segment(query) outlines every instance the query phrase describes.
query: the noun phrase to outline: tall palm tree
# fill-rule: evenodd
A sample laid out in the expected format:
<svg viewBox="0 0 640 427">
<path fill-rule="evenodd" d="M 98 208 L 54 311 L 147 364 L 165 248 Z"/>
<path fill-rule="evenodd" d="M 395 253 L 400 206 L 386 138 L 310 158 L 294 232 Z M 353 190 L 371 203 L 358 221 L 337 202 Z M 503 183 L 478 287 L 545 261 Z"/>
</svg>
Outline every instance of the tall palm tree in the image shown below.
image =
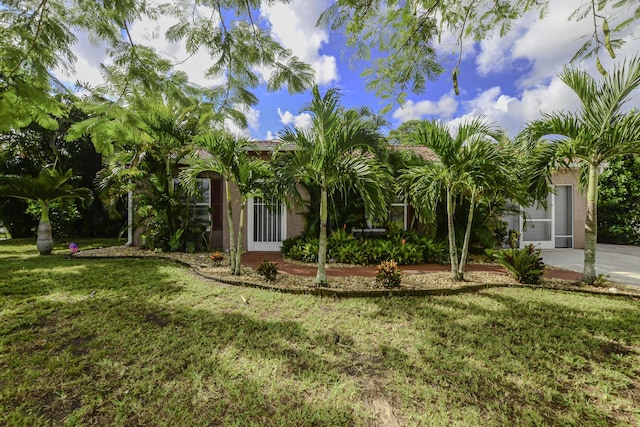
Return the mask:
<svg viewBox="0 0 640 427">
<path fill-rule="evenodd" d="M 278 152 L 276 162 L 276 175 L 288 199 L 300 203 L 304 200 L 299 191 L 299 186 L 317 186 L 320 191 L 320 222 L 318 260 L 318 267 L 315 282 L 317 286 L 326 286 L 327 223 L 330 198 L 338 191 L 346 193 L 353 189 L 363 200 L 368 218 L 383 217 L 387 210 L 387 203 L 384 192 L 387 175 L 375 153 L 380 139 L 375 119 L 352 111 L 344 110 L 340 105 L 340 94 L 336 89 L 330 89 L 322 97 L 316 85 L 312 90 L 312 100 L 305 110 L 312 115 L 312 123 L 310 128 L 291 127 L 285 128 L 280 138 L 282 144 L 293 144 L 293 150 Z"/>
<path fill-rule="evenodd" d="M 66 199 L 78 199 L 85 204 L 90 203 L 92 199 L 92 193 L 90 189 L 82 187 L 77 189 L 72 183 L 75 178 L 71 170 L 64 172 L 54 169 L 42 169 L 37 179 L 31 176 L 18 176 L 14 175 L 0 176 L 0 197 L 9 197 L 36 202 L 42 209 L 37 232 L 37 247 L 40 255 L 49 255 L 52 251 L 54 245 L 49 215 L 51 204 L 56 201 Z"/>
<path fill-rule="evenodd" d="M 587 216 L 585 226 L 585 248 L 583 280 L 589 284 L 596 280 L 595 262 L 596 258 L 598 181 L 600 170 L 609 161 L 627 155 L 640 153 L 640 114 L 636 108 L 625 112 L 624 107 L 640 84 L 640 57 L 635 57 L 619 66 L 614 67 L 613 71 L 598 81 L 586 72 L 573 68 L 565 68 L 559 77 L 566 84 L 579 96 L 582 106 L 576 113 L 558 112 L 546 114 L 539 120 L 529 123 L 525 131 L 526 137 L 531 141 L 543 140 L 540 144 L 552 147 L 541 151 L 546 154 L 546 171 L 570 161 L 579 165 L 581 182 L 586 186 L 587 206 Z"/>
<path fill-rule="evenodd" d="M 410 200 L 425 219 L 432 219 L 442 193 L 444 191 L 447 215 L 447 224 L 452 280 L 463 280 L 473 220 L 475 209 L 482 197 L 508 192 L 510 197 L 519 198 L 515 177 L 514 168 L 509 167 L 508 145 L 499 144 L 498 140 L 501 136 L 496 129 L 488 125 L 482 117 L 463 122 L 454 136 L 450 127 L 440 122 L 426 121 L 415 132 L 415 142 L 431 149 L 438 159 L 405 171 L 400 177 Z M 454 223 L 455 209 L 455 201 L 458 196 L 466 197 L 470 204 L 462 249 L 459 258 Z"/>
<path fill-rule="evenodd" d="M 235 276 L 240 274 L 244 217 L 247 203 L 250 198 L 261 194 L 262 188 L 261 181 L 268 177 L 270 169 L 267 162 L 259 158 L 251 158 L 247 152 L 255 149 L 254 143 L 247 138 L 242 136 L 237 137 L 226 133 L 209 133 L 197 138 L 195 144 L 206 152 L 205 156 L 209 155 L 212 157 L 200 157 L 200 153 L 195 153 L 194 157 L 190 159 L 188 168 L 181 171 L 180 176 L 188 190 L 195 188 L 195 181 L 198 175 L 204 172 L 216 172 L 224 178 L 227 207 L 227 216 L 229 229 L 230 243 L 231 271 Z M 235 184 L 240 195 L 241 201 L 240 215 L 237 238 L 234 231 L 233 216 L 233 203 L 231 195 L 231 183 Z"/>
</svg>

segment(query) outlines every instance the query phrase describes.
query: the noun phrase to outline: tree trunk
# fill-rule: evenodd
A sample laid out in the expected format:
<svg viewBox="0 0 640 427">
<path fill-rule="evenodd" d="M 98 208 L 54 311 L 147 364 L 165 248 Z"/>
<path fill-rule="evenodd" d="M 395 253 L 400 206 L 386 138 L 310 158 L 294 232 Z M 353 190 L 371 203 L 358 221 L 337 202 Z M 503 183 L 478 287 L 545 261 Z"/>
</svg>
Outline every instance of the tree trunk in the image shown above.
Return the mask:
<svg viewBox="0 0 640 427">
<path fill-rule="evenodd" d="M 235 236 L 233 224 L 233 216 L 232 201 L 231 197 L 229 180 L 225 178 L 225 188 L 227 203 L 227 213 L 229 229 L 230 258 L 231 264 L 231 272 L 233 275 L 235 271 L 236 261 L 236 253 Z"/>
<path fill-rule="evenodd" d="M 316 287 L 327 286 L 326 269 L 327 238 L 328 198 L 326 187 L 321 187 L 320 214 L 320 228 L 319 237 L 318 260 L 318 264 L 317 273 L 315 281 Z"/>
<path fill-rule="evenodd" d="M 470 205 L 465 233 L 463 246 L 462 248 L 460 262 L 458 268 L 458 274 L 459 280 L 463 280 L 465 267 L 468 254 L 470 237 L 475 208 L 475 196 L 471 196 Z"/>
<path fill-rule="evenodd" d="M 37 240 L 36 244 L 38 251 L 40 255 L 50 255 L 53 249 L 54 244 L 52 236 L 52 228 L 49 219 L 49 209 L 48 205 L 41 205 L 42 212 L 37 231 Z"/>
<path fill-rule="evenodd" d="M 446 194 L 447 216 L 448 233 L 449 243 L 450 260 L 451 264 L 451 278 L 454 280 L 461 280 L 458 276 L 458 262 L 456 242 L 455 238 L 454 217 L 454 210 L 451 189 L 447 187 Z"/>
<path fill-rule="evenodd" d="M 235 268 L 233 274 L 236 275 L 241 275 L 241 262 L 242 248 L 243 226 L 244 216 L 245 212 L 246 202 L 243 202 L 240 212 L 240 216 L 238 229 L 237 246 L 237 253 L 235 259 Z"/>
<path fill-rule="evenodd" d="M 596 279 L 595 263 L 596 259 L 597 227 L 597 210 L 598 188 L 598 165 L 589 164 L 587 191 L 587 213 L 585 227 L 585 239 L 584 260 L 583 281 L 587 283 L 593 283 Z"/>
</svg>

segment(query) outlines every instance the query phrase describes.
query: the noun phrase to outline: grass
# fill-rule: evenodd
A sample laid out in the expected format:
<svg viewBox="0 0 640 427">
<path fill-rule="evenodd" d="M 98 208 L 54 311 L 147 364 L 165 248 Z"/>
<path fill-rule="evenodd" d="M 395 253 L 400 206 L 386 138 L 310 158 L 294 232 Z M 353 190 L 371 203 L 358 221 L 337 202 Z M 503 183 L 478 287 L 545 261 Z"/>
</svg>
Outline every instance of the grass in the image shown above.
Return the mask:
<svg viewBox="0 0 640 427">
<path fill-rule="evenodd" d="M 297 426 L 410 425 L 640 425 L 640 302 L 632 299 L 527 289 L 502 288 L 451 297 L 362 299 L 338 300 L 223 286 L 197 278 L 182 267 L 158 260 L 69 258 L 63 244 L 49 257 L 37 257 L 33 240 L 0 241 L 0 424 L 13 426 L 64 425 L 154 425 Z M 81 241 L 80 248 L 92 246 L 91 242 Z"/>
</svg>

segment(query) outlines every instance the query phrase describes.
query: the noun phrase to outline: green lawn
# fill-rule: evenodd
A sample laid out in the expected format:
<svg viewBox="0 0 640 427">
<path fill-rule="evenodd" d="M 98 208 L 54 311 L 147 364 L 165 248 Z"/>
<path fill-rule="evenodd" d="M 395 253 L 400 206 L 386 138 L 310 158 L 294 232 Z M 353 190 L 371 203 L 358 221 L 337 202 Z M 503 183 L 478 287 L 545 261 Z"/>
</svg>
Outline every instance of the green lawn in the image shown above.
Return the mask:
<svg viewBox="0 0 640 427">
<path fill-rule="evenodd" d="M 424 298 L 336 299 L 289 295 L 220 285 L 197 278 L 182 267 L 158 260 L 70 258 L 62 245 L 49 257 L 36 256 L 34 240 L 0 241 L 0 425 L 160 425 L 315 426 L 392 425 L 496 425 L 640 425 L 640 301 L 624 298 L 504 287 L 466 295 Z"/>
</svg>

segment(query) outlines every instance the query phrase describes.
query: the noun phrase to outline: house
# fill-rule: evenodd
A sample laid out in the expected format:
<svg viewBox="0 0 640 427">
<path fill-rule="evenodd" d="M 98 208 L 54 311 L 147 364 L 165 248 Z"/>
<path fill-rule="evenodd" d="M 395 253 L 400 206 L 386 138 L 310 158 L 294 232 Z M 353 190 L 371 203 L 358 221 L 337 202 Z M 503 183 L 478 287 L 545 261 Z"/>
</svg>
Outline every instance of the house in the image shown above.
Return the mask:
<svg viewBox="0 0 640 427">
<path fill-rule="evenodd" d="M 584 248 L 585 238 L 586 208 L 586 197 L 578 191 L 578 171 L 574 169 L 564 169 L 553 172 L 551 179 L 554 191 L 548 194 L 546 210 L 536 206 L 521 209 L 524 213 L 526 219 L 523 220 L 522 215 L 509 215 L 503 219 L 508 223 L 508 228 L 516 230 L 520 233 L 519 244 L 521 248 L 527 245 L 531 244 L 544 249 L 567 248 Z"/>
<path fill-rule="evenodd" d="M 524 208 L 525 219 L 518 215 L 511 215 L 504 218 L 509 228 L 520 231 L 519 243 L 522 248 L 530 243 L 543 248 L 584 248 L 584 225 L 586 221 L 586 198 L 577 190 L 577 171 L 565 170 L 553 174 L 552 179 L 555 193 L 549 193 L 548 206 L 547 210 L 536 207 Z M 246 211 L 242 246 L 248 251 L 279 251 L 284 240 L 301 235 L 304 225 L 303 208 L 286 206 L 281 203 L 267 203 L 262 197 L 255 197 L 249 200 Z M 208 227 L 210 248 L 229 249 L 229 232 L 226 211 L 226 196 L 223 178 L 215 173 L 204 173 L 196 180 L 202 197 L 190 200 L 195 217 Z M 390 206 L 390 220 L 405 228 L 409 227 L 414 217 L 413 209 L 400 199 L 396 199 Z M 258 141 L 255 155 L 268 159 L 279 144 L 275 141 Z M 240 213 L 240 198 L 235 186 L 231 184 L 231 198 L 233 202 L 234 224 L 238 224 Z M 423 157 L 430 160 L 434 159 L 433 153 L 426 147 L 403 147 L 397 149 L 410 150 Z M 139 244 L 139 230 L 134 237 L 133 244 Z M 280 150 L 294 149 L 292 147 L 279 147 Z"/>
</svg>

